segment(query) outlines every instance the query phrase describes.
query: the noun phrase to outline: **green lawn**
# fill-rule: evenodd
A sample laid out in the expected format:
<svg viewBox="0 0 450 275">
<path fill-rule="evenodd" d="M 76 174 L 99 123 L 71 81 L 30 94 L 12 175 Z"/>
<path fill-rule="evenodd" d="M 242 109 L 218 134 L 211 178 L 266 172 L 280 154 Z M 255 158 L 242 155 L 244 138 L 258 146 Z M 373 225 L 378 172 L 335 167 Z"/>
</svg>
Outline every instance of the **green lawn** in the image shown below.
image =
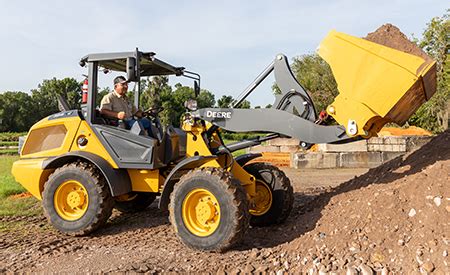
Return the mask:
<svg viewBox="0 0 450 275">
<path fill-rule="evenodd" d="M 0 156 L 7 155 L 14 155 L 18 156 L 18 149 L 0 149 Z"/>
<path fill-rule="evenodd" d="M 26 191 L 21 185 L 15 182 L 14 178 L 11 173 L 11 168 L 14 161 L 18 160 L 19 156 L 14 156 L 2 155 L 0 158 L 0 216 L 11 215 L 34 215 L 40 212 L 40 207 L 37 200 L 33 197 L 21 198 L 13 198 L 10 196 L 22 193 Z"/>
<path fill-rule="evenodd" d="M 18 146 L 18 142 L 16 141 L 0 141 L 0 146 Z"/>
<path fill-rule="evenodd" d="M 236 157 L 240 155 L 242 155 L 246 153 L 246 149 L 240 149 L 242 150 L 238 150 L 232 153 L 234 157 Z M 224 139 L 223 141 L 225 144 L 225 145 L 236 142 L 236 140 L 228 140 Z"/>
</svg>

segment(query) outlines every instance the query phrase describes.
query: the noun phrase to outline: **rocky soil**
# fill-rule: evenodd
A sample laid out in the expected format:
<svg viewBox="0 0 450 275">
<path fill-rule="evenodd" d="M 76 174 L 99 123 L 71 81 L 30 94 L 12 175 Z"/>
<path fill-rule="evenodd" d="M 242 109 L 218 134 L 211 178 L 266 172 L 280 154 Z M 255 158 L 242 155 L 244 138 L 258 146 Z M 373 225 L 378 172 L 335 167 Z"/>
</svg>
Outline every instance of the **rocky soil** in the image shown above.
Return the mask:
<svg viewBox="0 0 450 275">
<path fill-rule="evenodd" d="M 323 177 L 314 176 L 311 172 L 300 173 L 291 170 L 287 171 L 295 187 L 295 205 L 291 215 L 285 224 L 266 228 L 251 228 L 241 244 L 226 253 L 205 253 L 188 249 L 179 242 L 165 215 L 153 204 L 146 211 L 131 215 L 122 215 L 116 212 L 105 227 L 91 236 L 79 238 L 65 236 L 54 231 L 47 223 L 43 216 L 33 217 L 4 217 L 0 219 L 0 272 L 116 272 L 129 271 L 154 273 L 167 272 L 245 273 L 266 272 L 277 274 L 307 272 L 311 274 L 389 274 L 394 273 L 417 274 L 434 272 L 438 274 L 450 273 L 449 243 L 450 189 L 450 130 L 436 137 L 417 151 L 389 162 L 370 171 L 354 171 L 360 175 L 335 186 L 341 179 L 350 177 L 348 169 L 344 177 L 338 170 L 322 170 Z"/>
</svg>

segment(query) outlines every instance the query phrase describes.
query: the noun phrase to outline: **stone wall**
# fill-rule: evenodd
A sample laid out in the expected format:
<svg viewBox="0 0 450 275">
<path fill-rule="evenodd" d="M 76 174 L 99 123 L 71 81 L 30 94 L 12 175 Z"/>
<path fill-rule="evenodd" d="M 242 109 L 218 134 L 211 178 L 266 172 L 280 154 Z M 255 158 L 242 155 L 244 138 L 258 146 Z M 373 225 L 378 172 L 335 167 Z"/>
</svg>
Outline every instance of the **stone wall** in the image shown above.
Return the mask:
<svg viewBox="0 0 450 275">
<path fill-rule="evenodd" d="M 247 151 L 252 153 L 259 152 L 266 152 L 281 153 L 286 152 L 290 153 L 290 166 L 294 168 L 370 168 L 375 167 L 385 162 L 409 152 L 413 151 L 419 148 L 431 139 L 431 136 L 389 136 L 387 137 L 376 137 L 345 144 L 318 144 L 315 151 L 302 151 L 299 145 L 299 141 L 295 139 L 286 139 L 278 138 L 270 141 L 263 145 L 252 147 Z"/>
</svg>

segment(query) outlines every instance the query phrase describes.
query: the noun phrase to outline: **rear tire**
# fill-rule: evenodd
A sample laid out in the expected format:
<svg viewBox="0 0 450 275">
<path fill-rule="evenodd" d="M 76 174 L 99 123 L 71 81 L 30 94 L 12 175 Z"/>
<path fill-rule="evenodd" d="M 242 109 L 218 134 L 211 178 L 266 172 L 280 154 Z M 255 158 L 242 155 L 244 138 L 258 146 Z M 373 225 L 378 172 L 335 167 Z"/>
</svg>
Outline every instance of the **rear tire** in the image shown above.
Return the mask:
<svg viewBox="0 0 450 275">
<path fill-rule="evenodd" d="M 293 191 L 289 178 L 279 168 L 267 163 L 252 163 L 243 167 L 248 173 L 252 174 L 261 185 L 267 187 L 267 191 L 271 193 L 271 201 L 269 207 L 265 211 L 261 211 L 257 214 L 251 214 L 250 224 L 253 226 L 266 226 L 283 223 L 288 217 L 292 209 L 294 200 Z"/>
<path fill-rule="evenodd" d="M 156 198 L 156 194 L 147 192 L 134 192 L 126 195 L 129 198 L 124 198 L 123 195 L 118 198 L 115 198 L 115 208 L 123 213 L 133 213 L 145 210 Z"/>
<path fill-rule="evenodd" d="M 249 222 L 249 218 L 248 203 L 245 191 L 239 183 L 233 180 L 230 173 L 218 168 L 205 168 L 191 171 L 181 177 L 180 181 L 176 184 L 171 196 L 169 209 L 171 222 L 180 240 L 190 248 L 206 251 L 223 251 L 228 249 L 240 241 L 248 228 Z"/>
<path fill-rule="evenodd" d="M 79 236 L 88 234 L 94 231 L 106 223 L 112 212 L 114 201 L 111 196 L 109 188 L 103 176 L 93 165 L 81 162 L 67 164 L 55 170 L 44 186 L 43 197 L 42 201 L 45 215 L 51 224 L 60 231 L 70 235 Z"/>
</svg>

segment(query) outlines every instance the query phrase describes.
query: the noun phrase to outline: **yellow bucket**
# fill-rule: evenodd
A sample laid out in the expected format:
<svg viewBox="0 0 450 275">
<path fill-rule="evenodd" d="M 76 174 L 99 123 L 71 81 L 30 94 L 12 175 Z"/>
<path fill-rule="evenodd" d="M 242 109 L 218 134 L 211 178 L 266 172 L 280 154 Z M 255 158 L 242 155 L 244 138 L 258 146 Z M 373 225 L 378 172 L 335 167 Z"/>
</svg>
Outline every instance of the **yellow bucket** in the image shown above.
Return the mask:
<svg viewBox="0 0 450 275">
<path fill-rule="evenodd" d="M 375 136 L 387 122 L 394 122 L 402 126 L 410 116 L 436 92 L 436 62 L 426 62 L 423 58 L 359 38 L 335 31 L 331 31 L 321 43 L 318 49 L 318 53 L 330 66 L 338 86 L 339 94 L 331 105 L 327 107 L 327 112 L 340 124 L 346 127 L 347 134 L 351 136 L 359 135 L 365 137 Z"/>
</svg>

